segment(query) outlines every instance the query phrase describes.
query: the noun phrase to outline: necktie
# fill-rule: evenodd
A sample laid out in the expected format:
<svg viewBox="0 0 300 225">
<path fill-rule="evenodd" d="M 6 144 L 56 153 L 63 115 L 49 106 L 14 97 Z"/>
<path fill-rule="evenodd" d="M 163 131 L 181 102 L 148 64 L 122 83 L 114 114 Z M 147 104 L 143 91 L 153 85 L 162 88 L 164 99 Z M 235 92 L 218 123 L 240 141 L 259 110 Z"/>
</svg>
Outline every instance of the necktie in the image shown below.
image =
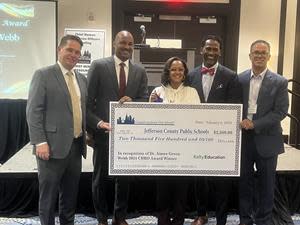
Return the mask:
<svg viewBox="0 0 300 225">
<path fill-rule="evenodd" d="M 201 69 L 201 73 L 204 74 L 208 74 L 212 76 L 213 76 L 215 72 L 215 68 L 211 68 L 203 67 Z"/>
<path fill-rule="evenodd" d="M 125 63 L 123 62 L 119 64 L 120 66 L 119 81 L 119 96 L 121 99 L 124 95 L 125 97 L 126 81 L 125 71 L 124 69 Z"/>
<path fill-rule="evenodd" d="M 73 118 L 74 136 L 74 137 L 78 137 L 81 133 L 82 118 L 79 101 L 80 101 L 79 97 L 76 92 L 76 89 L 74 84 L 74 80 L 75 78 L 72 72 L 68 72 L 67 75 L 67 84 L 71 99 L 72 104 Z"/>
</svg>

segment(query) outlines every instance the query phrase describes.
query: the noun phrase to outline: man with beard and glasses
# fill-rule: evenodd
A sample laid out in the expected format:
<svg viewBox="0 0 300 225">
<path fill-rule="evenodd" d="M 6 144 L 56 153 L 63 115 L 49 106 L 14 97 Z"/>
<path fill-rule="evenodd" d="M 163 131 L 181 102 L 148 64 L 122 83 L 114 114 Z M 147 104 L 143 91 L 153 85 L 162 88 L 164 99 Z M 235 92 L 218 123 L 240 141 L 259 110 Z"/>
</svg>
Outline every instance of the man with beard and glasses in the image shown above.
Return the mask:
<svg viewBox="0 0 300 225">
<path fill-rule="evenodd" d="M 202 65 L 197 67 L 188 74 L 190 85 L 196 89 L 198 93 L 202 103 L 241 103 L 241 88 L 239 84 L 237 74 L 219 63 L 218 60 L 221 55 L 222 43 L 221 39 L 219 37 L 212 35 L 208 35 L 202 39 L 200 53 L 202 57 L 203 61 Z M 232 188 L 232 180 L 229 178 L 216 178 L 198 177 L 195 182 L 195 188 L 198 217 L 192 222 L 192 225 L 202 225 L 208 222 L 207 210 L 209 193 L 211 191 L 209 187 L 213 184 L 215 186 L 216 212 L 217 225 L 225 225 L 227 218 L 227 206 L 229 194 Z"/>
<path fill-rule="evenodd" d="M 88 73 L 88 90 L 87 113 L 87 124 L 92 129 L 95 143 L 94 148 L 93 161 L 94 169 L 92 183 L 93 200 L 97 218 L 100 225 L 107 225 L 108 209 L 107 199 L 108 179 L 108 161 L 109 139 L 108 131 L 110 130 L 109 117 L 109 101 L 118 101 L 121 103 L 133 101 L 148 101 L 147 77 L 144 68 L 136 64 L 132 63 L 130 59 L 132 55 L 134 44 L 133 35 L 127 31 L 120 31 L 116 36 L 114 42 L 115 55 L 110 57 L 93 61 Z M 115 180 L 115 198 L 112 225 L 127 225 L 126 216 L 129 188 L 129 178 L 125 177 L 117 177 Z"/>
<path fill-rule="evenodd" d="M 242 131 L 241 172 L 239 192 L 240 210 L 240 225 L 263 225 L 272 224 L 272 211 L 274 204 L 274 196 L 275 178 L 278 154 L 283 153 L 284 149 L 281 124 L 280 123 L 285 117 L 289 108 L 288 92 L 287 88 L 288 84 L 287 80 L 282 76 L 272 72 L 267 67 L 267 63 L 270 58 L 270 44 L 263 40 L 257 40 L 251 44 L 249 57 L 251 61 L 252 65 L 251 69 L 245 71 L 239 75 L 239 80 L 243 88 L 243 119 L 241 123 Z M 253 205 L 254 196 L 257 197 L 257 207 Z M 257 185 L 255 185 L 255 173 L 257 180 Z M 256 172 L 253 169 L 255 164 Z"/>
</svg>

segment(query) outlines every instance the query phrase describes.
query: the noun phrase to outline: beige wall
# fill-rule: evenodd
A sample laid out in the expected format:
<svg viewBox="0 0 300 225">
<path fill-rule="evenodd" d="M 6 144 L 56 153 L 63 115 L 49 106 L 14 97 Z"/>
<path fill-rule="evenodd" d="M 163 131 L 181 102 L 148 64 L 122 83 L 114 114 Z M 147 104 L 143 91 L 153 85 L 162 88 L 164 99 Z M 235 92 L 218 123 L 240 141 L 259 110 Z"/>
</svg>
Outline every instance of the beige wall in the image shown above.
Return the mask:
<svg viewBox="0 0 300 225">
<path fill-rule="evenodd" d="M 112 51 L 111 47 L 112 23 L 112 7 L 111 0 L 85 0 L 87 1 L 79 0 L 58 0 L 58 40 L 63 36 L 65 28 L 70 28 L 93 29 L 99 29 L 106 30 L 106 34 L 105 41 L 106 39 L 105 50 L 105 56 L 110 56 Z M 94 20 L 89 20 L 89 17 L 94 17 Z"/>
<path fill-rule="evenodd" d="M 250 44 L 257 39 L 264 39 L 271 43 L 271 59 L 268 66 L 273 71 L 277 72 L 279 38 L 280 18 L 281 0 L 242 0 L 241 3 L 240 32 L 238 58 L 238 72 L 241 72 L 249 68 L 250 64 L 249 57 L 248 58 Z M 285 46 L 284 57 L 283 74 L 287 79 L 292 78 L 295 40 L 296 14 L 297 4 L 297 0 L 289 0 L 287 3 L 287 15 L 285 37 Z"/>
<path fill-rule="evenodd" d="M 250 67 L 250 62 L 248 57 L 250 44 L 257 39 L 264 39 L 271 43 L 271 58 L 268 66 L 272 71 L 277 72 L 279 39 L 280 18 L 281 0 L 241 0 L 241 7 L 240 30 L 238 58 L 238 72 L 241 72 Z M 293 66 L 295 39 L 297 0 L 287 0 L 287 15 L 285 37 L 284 62 L 283 65 L 283 76 L 288 79 L 292 78 L 293 70 Z M 284 131 L 284 134 L 289 134 L 290 122 L 289 118 L 286 118 L 282 123 Z"/>
<path fill-rule="evenodd" d="M 291 0 L 287 1 L 287 18 L 286 22 L 285 41 L 284 57 L 283 66 L 283 75 L 288 79 L 292 79 L 293 77 L 294 54 L 295 44 L 296 21 L 297 5 L 297 0 Z M 286 118 L 283 122 L 282 124 L 284 128 L 284 133 L 287 134 L 289 133 L 290 122 L 290 118 Z M 291 84 L 289 84 L 289 89 L 292 89 Z M 290 104 L 291 106 L 291 95 L 290 97 Z M 289 112 L 290 112 L 291 107 L 290 106 Z"/>
<path fill-rule="evenodd" d="M 291 79 L 293 76 L 294 54 L 295 44 L 296 20 L 297 6 L 297 0 L 291 0 L 287 1 L 287 18 L 286 22 L 285 41 L 284 57 L 283 68 L 283 73 L 286 78 Z"/>
<path fill-rule="evenodd" d="M 238 72 L 242 72 L 250 67 L 249 54 L 249 47 L 253 41 L 259 39 L 263 39 L 271 43 L 271 53 L 272 57 L 269 63 L 269 68 L 274 71 L 277 72 L 278 52 L 279 36 L 280 16 L 281 0 L 241 0 L 240 27 L 239 47 L 238 56 Z"/>
</svg>

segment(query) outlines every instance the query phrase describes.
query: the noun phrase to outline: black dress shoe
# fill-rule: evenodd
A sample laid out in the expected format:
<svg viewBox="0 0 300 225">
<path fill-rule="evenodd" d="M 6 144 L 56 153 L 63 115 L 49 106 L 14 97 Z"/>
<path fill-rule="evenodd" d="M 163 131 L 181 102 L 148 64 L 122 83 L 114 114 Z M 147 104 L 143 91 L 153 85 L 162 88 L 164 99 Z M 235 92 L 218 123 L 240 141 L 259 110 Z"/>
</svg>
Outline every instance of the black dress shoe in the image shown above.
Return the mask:
<svg viewBox="0 0 300 225">
<path fill-rule="evenodd" d="M 100 225 L 108 225 L 107 219 L 101 219 L 101 221 L 97 224 Z"/>
<path fill-rule="evenodd" d="M 192 225 L 203 225 L 207 223 L 208 221 L 208 217 L 206 216 L 200 216 L 196 218 L 191 224 Z"/>
<path fill-rule="evenodd" d="M 112 221 L 112 225 L 128 225 L 128 224 L 125 219 L 121 219 L 119 220 L 113 219 Z"/>
<path fill-rule="evenodd" d="M 108 223 L 106 222 L 102 222 L 98 223 L 98 225 L 108 225 Z"/>
</svg>

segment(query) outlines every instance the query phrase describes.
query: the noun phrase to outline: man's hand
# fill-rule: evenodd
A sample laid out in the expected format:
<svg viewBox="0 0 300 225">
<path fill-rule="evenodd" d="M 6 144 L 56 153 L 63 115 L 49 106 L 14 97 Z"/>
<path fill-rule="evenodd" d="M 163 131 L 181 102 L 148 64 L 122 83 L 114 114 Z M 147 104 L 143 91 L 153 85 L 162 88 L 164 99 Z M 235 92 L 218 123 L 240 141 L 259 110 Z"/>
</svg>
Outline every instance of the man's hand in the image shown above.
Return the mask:
<svg viewBox="0 0 300 225">
<path fill-rule="evenodd" d="M 111 128 L 110 123 L 102 121 L 99 125 L 98 127 L 101 129 L 104 129 L 108 131 L 111 131 Z"/>
<path fill-rule="evenodd" d="M 43 160 L 49 160 L 50 154 L 50 149 L 48 144 L 46 143 L 39 145 L 36 146 L 36 156 Z"/>
<path fill-rule="evenodd" d="M 253 121 L 252 121 L 248 119 L 244 119 L 244 120 L 240 122 L 241 127 L 246 130 L 250 130 L 254 129 L 254 126 Z"/>
<path fill-rule="evenodd" d="M 119 101 L 119 103 L 123 104 L 125 102 L 132 102 L 132 98 L 128 96 L 123 96 Z"/>
</svg>

